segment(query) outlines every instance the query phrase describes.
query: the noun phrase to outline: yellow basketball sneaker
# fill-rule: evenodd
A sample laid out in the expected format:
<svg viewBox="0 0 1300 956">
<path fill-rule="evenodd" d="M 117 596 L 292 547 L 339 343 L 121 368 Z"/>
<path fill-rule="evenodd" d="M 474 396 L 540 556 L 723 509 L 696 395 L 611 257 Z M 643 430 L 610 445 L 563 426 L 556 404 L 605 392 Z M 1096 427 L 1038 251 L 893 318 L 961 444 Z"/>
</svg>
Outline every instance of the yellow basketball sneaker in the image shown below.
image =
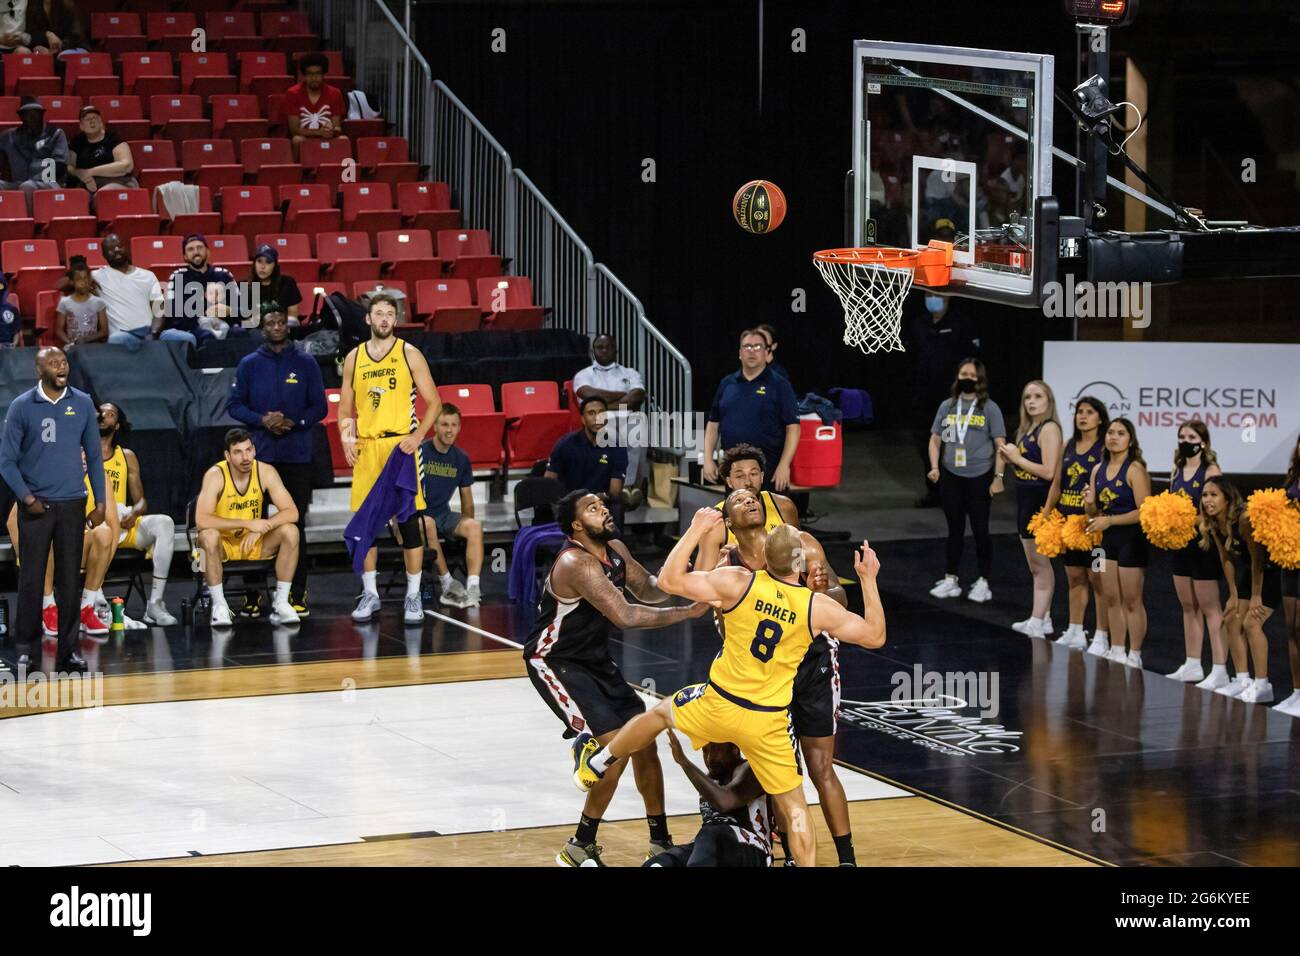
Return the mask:
<svg viewBox="0 0 1300 956">
<path fill-rule="evenodd" d="M 591 758 L 600 750 L 601 746 L 590 733 L 581 733 L 573 740 L 572 749 L 574 760 L 574 767 L 573 778 L 576 786 L 583 791 L 589 791 L 597 782 L 603 778 L 603 773 L 596 772 L 590 765 Z"/>
</svg>

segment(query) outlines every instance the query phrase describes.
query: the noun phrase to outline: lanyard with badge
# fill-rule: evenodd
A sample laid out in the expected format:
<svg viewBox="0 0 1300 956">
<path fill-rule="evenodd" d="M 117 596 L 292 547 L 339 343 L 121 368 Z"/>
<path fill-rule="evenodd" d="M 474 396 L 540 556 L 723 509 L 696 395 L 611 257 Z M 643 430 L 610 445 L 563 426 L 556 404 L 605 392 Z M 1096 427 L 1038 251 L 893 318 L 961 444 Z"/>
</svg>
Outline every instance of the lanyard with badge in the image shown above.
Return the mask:
<svg viewBox="0 0 1300 956">
<path fill-rule="evenodd" d="M 973 398 L 972 403 L 966 414 L 964 422 L 961 417 L 961 398 L 956 398 L 956 410 L 954 416 L 955 433 L 957 440 L 957 446 L 954 452 L 954 467 L 963 469 L 967 464 L 967 457 L 964 443 L 978 399 Z"/>
</svg>

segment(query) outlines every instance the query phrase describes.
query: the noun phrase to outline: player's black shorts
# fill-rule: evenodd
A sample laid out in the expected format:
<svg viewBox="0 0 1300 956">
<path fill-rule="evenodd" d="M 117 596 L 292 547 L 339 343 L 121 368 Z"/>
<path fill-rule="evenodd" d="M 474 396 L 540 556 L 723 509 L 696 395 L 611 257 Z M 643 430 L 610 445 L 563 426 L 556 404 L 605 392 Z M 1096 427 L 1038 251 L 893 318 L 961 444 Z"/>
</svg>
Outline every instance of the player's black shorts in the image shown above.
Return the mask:
<svg viewBox="0 0 1300 956">
<path fill-rule="evenodd" d="M 1033 535 L 1028 531 L 1028 524 L 1035 514 L 1042 509 L 1046 502 L 1050 488 L 1048 484 L 1028 483 L 1017 483 L 1015 492 L 1017 509 L 1017 526 L 1020 539 L 1032 539 Z"/>
<path fill-rule="evenodd" d="M 1173 575 L 1187 577 L 1199 581 L 1213 581 L 1222 577 L 1222 567 L 1217 547 L 1211 546 L 1208 550 L 1200 548 L 1199 535 L 1184 548 L 1173 553 Z"/>
<path fill-rule="evenodd" d="M 1116 561 L 1118 567 L 1146 568 L 1148 563 L 1148 542 L 1139 524 L 1113 525 L 1104 531 L 1101 544 L 1106 561 Z"/>
<path fill-rule="evenodd" d="M 1281 596 L 1284 598 L 1291 598 L 1300 600 L 1300 569 L 1284 569 L 1281 569 Z"/>
<path fill-rule="evenodd" d="M 758 847 L 741 841 L 733 826 L 722 824 L 703 825 L 692 843 L 676 846 L 647 860 L 642 866 L 681 867 L 767 867 L 771 864 L 769 855 Z"/>
<path fill-rule="evenodd" d="M 646 707 L 644 702 L 627 682 L 612 660 L 599 664 L 561 660 L 535 655 L 525 659 L 528 675 L 541 696 L 566 726 L 563 736 L 569 739 L 584 731 L 598 737 L 619 729 L 629 720 L 643 713 Z"/>
<path fill-rule="evenodd" d="M 813 642 L 798 669 L 795 677 L 790 712 L 795 736 L 822 737 L 832 736 L 836 733 L 840 696 L 840 679 L 837 646 L 820 634 Z"/>
<path fill-rule="evenodd" d="M 1067 567 L 1079 567 L 1090 568 L 1093 560 L 1091 550 L 1082 551 L 1066 549 L 1061 552 L 1060 558 L 1063 565 Z M 1079 513 L 1059 509 L 1067 518 L 1072 514 Z"/>
</svg>

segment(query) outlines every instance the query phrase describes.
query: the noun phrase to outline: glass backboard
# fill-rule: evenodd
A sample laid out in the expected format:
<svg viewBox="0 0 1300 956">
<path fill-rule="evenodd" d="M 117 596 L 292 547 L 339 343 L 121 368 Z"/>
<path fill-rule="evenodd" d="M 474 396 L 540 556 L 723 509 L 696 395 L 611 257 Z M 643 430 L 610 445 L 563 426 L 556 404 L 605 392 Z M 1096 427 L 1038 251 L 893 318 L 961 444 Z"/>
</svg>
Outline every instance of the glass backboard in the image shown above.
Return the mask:
<svg viewBox="0 0 1300 956">
<path fill-rule="evenodd" d="M 954 242 L 954 269 L 948 293 L 1029 305 L 1036 300 L 1034 265 L 1037 248 L 1034 227 L 1035 199 L 1052 194 L 1053 56 L 1045 55 L 865 40 L 854 43 L 853 244 L 921 248 L 932 238 Z"/>
</svg>

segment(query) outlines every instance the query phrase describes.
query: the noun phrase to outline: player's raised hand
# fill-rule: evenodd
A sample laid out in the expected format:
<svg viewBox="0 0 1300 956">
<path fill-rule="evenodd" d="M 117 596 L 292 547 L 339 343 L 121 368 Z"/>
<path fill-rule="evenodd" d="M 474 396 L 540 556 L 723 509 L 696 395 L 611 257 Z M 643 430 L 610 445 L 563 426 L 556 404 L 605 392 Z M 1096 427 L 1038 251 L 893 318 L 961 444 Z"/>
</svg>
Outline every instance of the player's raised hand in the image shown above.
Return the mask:
<svg viewBox="0 0 1300 956">
<path fill-rule="evenodd" d="M 868 541 L 864 539 L 862 549 L 855 552 L 854 567 L 860 579 L 867 580 L 874 580 L 880 569 L 880 562 L 875 552 L 869 545 Z"/>
<path fill-rule="evenodd" d="M 674 730 L 670 729 L 666 733 L 673 759 L 680 765 L 686 761 L 686 756 Z"/>
<path fill-rule="evenodd" d="M 809 589 L 815 592 L 824 593 L 828 591 L 830 586 L 830 579 L 826 564 L 816 561 L 808 570 L 806 582 Z"/>
<path fill-rule="evenodd" d="M 691 527 L 705 534 L 723 522 L 722 512 L 716 508 L 708 507 L 699 509 L 693 517 Z"/>
</svg>

